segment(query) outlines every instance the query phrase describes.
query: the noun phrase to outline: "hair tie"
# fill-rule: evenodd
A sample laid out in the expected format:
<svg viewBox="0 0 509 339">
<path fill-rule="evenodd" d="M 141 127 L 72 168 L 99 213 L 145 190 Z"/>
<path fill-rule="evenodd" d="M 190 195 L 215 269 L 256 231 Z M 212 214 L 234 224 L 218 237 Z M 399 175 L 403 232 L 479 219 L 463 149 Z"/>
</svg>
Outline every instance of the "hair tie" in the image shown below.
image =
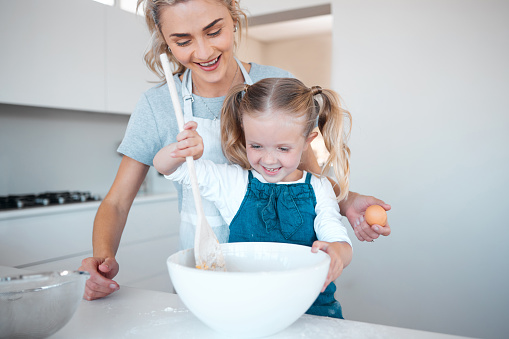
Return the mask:
<svg viewBox="0 0 509 339">
<path fill-rule="evenodd" d="M 244 84 L 244 86 L 243 91 L 246 92 L 247 92 L 250 86 L 249 84 Z"/>
<path fill-rule="evenodd" d="M 322 92 L 322 88 L 319 86 L 312 86 L 311 89 L 311 94 L 314 96 L 318 94 L 321 94 Z"/>
</svg>

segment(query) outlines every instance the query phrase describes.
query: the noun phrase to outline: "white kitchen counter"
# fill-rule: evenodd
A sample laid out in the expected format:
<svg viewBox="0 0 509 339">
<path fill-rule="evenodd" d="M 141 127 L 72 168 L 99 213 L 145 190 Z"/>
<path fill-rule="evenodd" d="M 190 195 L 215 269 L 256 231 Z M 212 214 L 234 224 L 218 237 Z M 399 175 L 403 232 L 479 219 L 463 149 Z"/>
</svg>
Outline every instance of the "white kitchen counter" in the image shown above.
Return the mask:
<svg viewBox="0 0 509 339">
<path fill-rule="evenodd" d="M 3 211 L 0 211 L 0 220 L 8 220 L 49 215 L 67 213 L 76 211 L 93 210 L 95 214 L 102 201 L 86 201 L 88 202 L 76 203 L 72 203 L 60 205 L 53 205 L 41 207 L 32 207 L 21 209 L 15 209 Z M 172 193 L 156 194 L 141 194 L 137 196 L 133 202 L 133 205 L 149 203 L 168 200 L 175 200 L 179 198 L 176 192 L 170 192 Z"/>
<path fill-rule="evenodd" d="M 209 328 L 199 320 L 185 307 L 176 294 L 167 293 L 121 286 L 120 290 L 109 296 L 100 300 L 90 301 L 83 300 L 75 314 L 68 324 L 50 338 L 55 339 L 72 338 L 76 339 L 103 338 L 107 339 L 124 338 L 180 338 L 184 339 L 205 338 L 217 339 L 222 338 L 230 338 L 220 334 Z M 303 315 L 287 329 L 275 335 L 267 338 L 287 339 L 302 338 L 352 338 L 356 339 L 368 338 L 373 339 L 378 338 L 451 339 L 460 337 L 449 335 L 359 322 L 307 315 Z M 0 266 L 0 276 L 26 273 L 26 270 L 19 270 Z"/>
</svg>

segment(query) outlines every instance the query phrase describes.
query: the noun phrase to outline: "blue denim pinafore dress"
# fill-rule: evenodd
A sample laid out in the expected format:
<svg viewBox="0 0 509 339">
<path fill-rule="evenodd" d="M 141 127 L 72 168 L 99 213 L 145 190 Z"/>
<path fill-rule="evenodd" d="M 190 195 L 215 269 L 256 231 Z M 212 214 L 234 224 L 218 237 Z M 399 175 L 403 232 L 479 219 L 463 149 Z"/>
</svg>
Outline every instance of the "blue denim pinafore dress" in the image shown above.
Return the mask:
<svg viewBox="0 0 509 339">
<path fill-rule="evenodd" d="M 311 173 L 307 173 L 305 183 L 285 184 L 261 183 L 249 170 L 247 192 L 236 215 L 230 225 L 230 231 L 229 242 L 276 242 L 298 244 L 312 247 L 313 242 L 317 240 L 314 228 L 316 198 L 311 182 Z M 321 293 L 306 313 L 314 315 L 331 317 L 343 319 L 341 306 L 339 302 L 334 299 L 334 293 L 336 289 L 335 282 L 331 282 L 323 293 Z"/>
</svg>

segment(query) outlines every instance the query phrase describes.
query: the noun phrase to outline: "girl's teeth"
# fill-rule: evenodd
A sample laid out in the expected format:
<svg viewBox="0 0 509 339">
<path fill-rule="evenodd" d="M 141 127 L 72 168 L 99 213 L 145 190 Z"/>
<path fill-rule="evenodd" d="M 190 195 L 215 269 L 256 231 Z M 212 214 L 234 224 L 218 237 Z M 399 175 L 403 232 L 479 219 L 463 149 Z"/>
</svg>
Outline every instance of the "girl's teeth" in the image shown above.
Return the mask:
<svg viewBox="0 0 509 339">
<path fill-rule="evenodd" d="M 200 63 L 201 66 L 205 67 L 210 66 L 216 63 L 218 59 L 217 57 L 215 60 L 214 58 L 214 60 L 207 63 Z"/>
</svg>

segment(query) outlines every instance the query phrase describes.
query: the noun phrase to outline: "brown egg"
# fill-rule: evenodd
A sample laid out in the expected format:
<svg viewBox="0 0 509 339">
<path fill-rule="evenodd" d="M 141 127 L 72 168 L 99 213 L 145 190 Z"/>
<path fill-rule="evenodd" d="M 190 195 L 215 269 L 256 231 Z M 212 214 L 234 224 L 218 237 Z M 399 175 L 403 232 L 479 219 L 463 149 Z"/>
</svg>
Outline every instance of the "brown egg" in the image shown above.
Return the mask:
<svg viewBox="0 0 509 339">
<path fill-rule="evenodd" d="M 364 217 L 366 221 L 370 226 L 376 224 L 381 226 L 385 226 L 387 221 L 387 216 L 386 212 L 381 206 L 377 205 L 370 205 L 366 210 L 365 215 Z"/>
</svg>

